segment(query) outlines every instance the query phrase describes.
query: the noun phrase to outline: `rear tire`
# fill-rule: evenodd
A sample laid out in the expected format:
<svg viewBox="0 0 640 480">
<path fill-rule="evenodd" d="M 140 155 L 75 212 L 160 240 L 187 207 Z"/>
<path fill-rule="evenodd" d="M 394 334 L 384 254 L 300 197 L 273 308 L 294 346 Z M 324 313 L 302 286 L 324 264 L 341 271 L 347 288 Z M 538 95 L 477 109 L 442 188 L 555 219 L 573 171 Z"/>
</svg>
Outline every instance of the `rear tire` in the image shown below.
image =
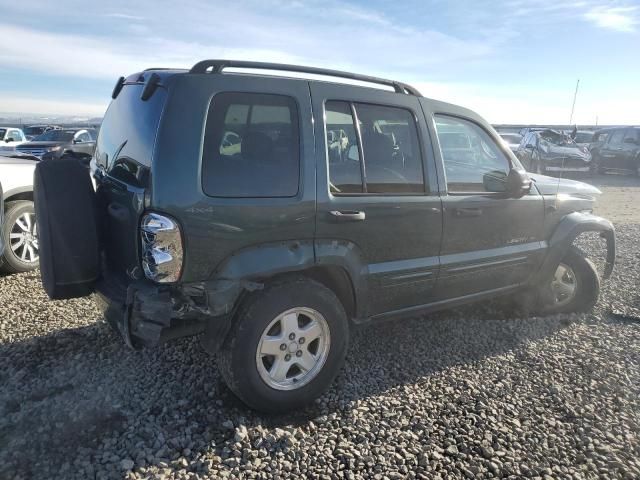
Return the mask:
<svg viewBox="0 0 640 480">
<path fill-rule="evenodd" d="M 567 313 L 585 313 L 591 311 L 598 301 L 600 289 L 600 281 L 596 267 L 578 248 L 572 246 L 560 263 L 559 269 L 566 268 L 563 278 L 557 278 L 561 270 L 556 270 L 556 276 L 550 280 L 542 289 L 538 299 L 542 301 L 542 312 L 546 314 Z M 570 298 L 562 298 L 562 292 L 564 288 L 570 288 L 573 283 L 574 290 Z M 553 288 L 555 283 L 557 287 Z"/>
<path fill-rule="evenodd" d="M 219 369 L 228 387 L 247 405 L 257 410 L 270 413 L 284 412 L 299 408 L 313 401 L 329 387 L 343 364 L 348 344 L 349 329 L 345 310 L 334 292 L 319 283 L 302 276 L 268 286 L 263 290 L 252 293 L 242 304 L 237 313 L 234 324 L 218 355 Z"/>
<path fill-rule="evenodd" d="M 5 250 L 0 262 L 0 269 L 6 273 L 19 273 L 34 270 L 39 267 L 39 253 L 35 212 L 33 202 L 26 200 L 7 202 L 5 206 L 6 210 L 5 221 L 2 231 L 5 246 Z"/>
</svg>

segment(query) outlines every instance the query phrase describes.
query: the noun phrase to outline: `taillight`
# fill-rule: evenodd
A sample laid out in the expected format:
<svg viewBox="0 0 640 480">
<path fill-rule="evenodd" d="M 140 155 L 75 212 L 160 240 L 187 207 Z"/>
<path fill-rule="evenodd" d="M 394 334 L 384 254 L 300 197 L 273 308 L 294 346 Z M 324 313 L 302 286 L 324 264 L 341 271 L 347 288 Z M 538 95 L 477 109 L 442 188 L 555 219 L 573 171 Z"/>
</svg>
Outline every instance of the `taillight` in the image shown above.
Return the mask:
<svg viewBox="0 0 640 480">
<path fill-rule="evenodd" d="M 158 283 L 172 283 L 178 281 L 181 274 L 183 262 L 183 248 L 180 228 L 177 222 L 169 217 L 155 213 L 148 213 L 143 216 L 141 224 L 142 262 L 143 269 L 147 278 Z"/>
</svg>

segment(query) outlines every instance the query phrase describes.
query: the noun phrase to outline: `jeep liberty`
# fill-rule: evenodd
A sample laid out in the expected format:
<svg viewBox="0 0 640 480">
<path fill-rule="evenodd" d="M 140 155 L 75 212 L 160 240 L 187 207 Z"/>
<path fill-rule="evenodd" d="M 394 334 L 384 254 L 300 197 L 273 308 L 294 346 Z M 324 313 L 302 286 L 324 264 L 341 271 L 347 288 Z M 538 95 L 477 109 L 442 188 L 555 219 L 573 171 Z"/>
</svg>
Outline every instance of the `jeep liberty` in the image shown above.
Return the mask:
<svg viewBox="0 0 640 480">
<path fill-rule="evenodd" d="M 409 85 L 390 80 L 316 68 L 240 61 L 206 60 L 188 70 L 150 69 L 118 80 L 98 137 L 91 173 L 74 159 L 39 162 L 34 176 L 43 286 L 53 300 L 97 294 L 109 320 L 133 349 L 157 344 L 173 338 L 201 333 L 203 347 L 218 355 L 218 366 L 229 388 L 250 407 L 269 412 L 285 411 L 305 405 L 327 390 L 344 361 L 352 324 L 407 317 L 518 292 L 532 297 L 539 312 L 588 311 L 598 300 L 600 280 L 593 264 L 571 243 L 583 231 L 599 231 L 607 241 L 606 277 L 611 274 L 616 253 L 612 223 L 591 213 L 597 189 L 583 183 L 528 174 L 491 126 L 471 110 L 426 98 Z"/>
</svg>

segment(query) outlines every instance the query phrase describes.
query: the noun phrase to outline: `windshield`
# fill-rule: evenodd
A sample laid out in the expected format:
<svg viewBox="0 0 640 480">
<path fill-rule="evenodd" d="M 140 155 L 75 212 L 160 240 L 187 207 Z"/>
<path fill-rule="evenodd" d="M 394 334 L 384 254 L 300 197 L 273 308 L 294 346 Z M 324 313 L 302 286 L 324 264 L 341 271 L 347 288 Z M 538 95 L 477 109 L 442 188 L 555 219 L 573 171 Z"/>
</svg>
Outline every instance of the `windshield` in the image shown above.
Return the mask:
<svg viewBox="0 0 640 480">
<path fill-rule="evenodd" d="M 23 129 L 23 132 L 27 135 L 40 135 L 45 129 L 45 127 L 40 127 L 34 126 L 32 127 L 27 127 Z"/>
<path fill-rule="evenodd" d="M 575 146 L 575 142 L 568 136 L 551 130 L 547 130 L 540 133 L 540 137 L 545 141 L 554 145 L 567 147 L 568 146 Z"/>
<path fill-rule="evenodd" d="M 588 132 L 579 132 L 576 134 L 575 141 L 577 143 L 589 143 L 592 141 L 593 135 L 592 133 Z"/>
<path fill-rule="evenodd" d="M 74 130 L 51 130 L 33 139 L 33 141 L 46 141 L 67 142 L 72 140 L 74 135 L 77 132 Z"/>
</svg>

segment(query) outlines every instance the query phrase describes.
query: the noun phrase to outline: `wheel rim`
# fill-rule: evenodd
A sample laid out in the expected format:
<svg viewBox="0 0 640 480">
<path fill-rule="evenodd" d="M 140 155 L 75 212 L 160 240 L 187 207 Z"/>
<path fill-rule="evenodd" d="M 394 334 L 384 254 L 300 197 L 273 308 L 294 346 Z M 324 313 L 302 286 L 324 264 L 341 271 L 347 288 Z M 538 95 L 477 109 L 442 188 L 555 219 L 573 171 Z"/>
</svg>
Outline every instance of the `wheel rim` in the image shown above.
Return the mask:
<svg viewBox="0 0 640 480">
<path fill-rule="evenodd" d="M 9 244 L 14 256 L 22 262 L 30 264 L 36 263 L 39 259 L 39 247 L 37 230 L 37 226 L 34 213 L 25 212 L 16 219 L 9 235 Z"/>
<path fill-rule="evenodd" d="M 567 264 L 560 263 L 557 268 L 551 283 L 551 288 L 553 295 L 555 306 L 563 306 L 574 300 L 578 287 L 578 282 L 574 272 Z"/>
<path fill-rule="evenodd" d="M 256 353 L 256 362 L 258 371 L 263 381 L 270 387 L 277 390 L 292 390 L 302 387 L 315 378 L 322 369 L 328 356 L 330 344 L 330 333 L 328 324 L 322 315 L 314 309 L 302 307 L 298 307 L 286 311 L 277 316 L 265 329 L 260 338 Z"/>
</svg>

